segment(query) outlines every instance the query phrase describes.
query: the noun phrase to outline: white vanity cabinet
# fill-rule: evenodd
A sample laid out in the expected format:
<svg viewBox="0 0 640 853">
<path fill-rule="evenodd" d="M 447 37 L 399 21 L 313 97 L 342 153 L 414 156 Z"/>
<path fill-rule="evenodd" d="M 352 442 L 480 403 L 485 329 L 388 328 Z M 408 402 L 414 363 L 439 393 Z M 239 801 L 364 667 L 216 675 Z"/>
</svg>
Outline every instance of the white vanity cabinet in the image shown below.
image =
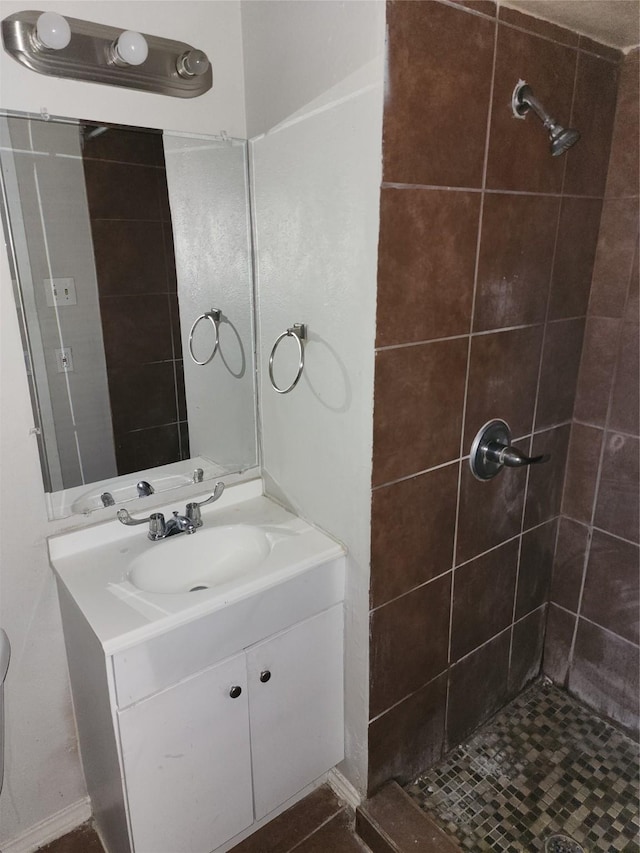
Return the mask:
<svg viewBox="0 0 640 853">
<path fill-rule="evenodd" d="M 343 758 L 342 673 L 343 607 L 338 605 L 128 708 L 118 711 L 118 723 L 134 853 L 209 853 L 256 821 L 262 819 Z"/>
<path fill-rule="evenodd" d="M 248 706 L 244 655 L 239 655 L 118 713 L 118 723 L 133 845 L 136 853 L 170 851 L 207 853 L 250 825 L 253 819 Z M 235 700 L 229 696 L 232 686 L 243 690 Z"/>
<path fill-rule="evenodd" d="M 343 606 L 339 605 L 247 650 L 247 666 L 254 790 L 255 819 L 259 820 L 340 761 L 344 755 L 343 719 Z"/>
<path fill-rule="evenodd" d="M 56 574 L 82 762 L 94 819 L 107 853 L 223 853 L 296 801 L 344 756 L 343 663 L 344 602 L 346 563 L 343 547 L 321 532 L 256 492 L 259 482 L 232 487 L 222 496 L 228 505 L 206 510 L 204 532 L 159 543 L 114 521 L 49 539 L 51 562 Z M 229 553 L 218 554 L 206 532 L 248 525 L 261 528 L 268 547 L 260 562 L 221 573 L 213 586 L 190 593 L 152 593 L 132 583 L 132 568 L 144 557 L 164 572 L 204 556 L 214 565 Z"/>
</svg>

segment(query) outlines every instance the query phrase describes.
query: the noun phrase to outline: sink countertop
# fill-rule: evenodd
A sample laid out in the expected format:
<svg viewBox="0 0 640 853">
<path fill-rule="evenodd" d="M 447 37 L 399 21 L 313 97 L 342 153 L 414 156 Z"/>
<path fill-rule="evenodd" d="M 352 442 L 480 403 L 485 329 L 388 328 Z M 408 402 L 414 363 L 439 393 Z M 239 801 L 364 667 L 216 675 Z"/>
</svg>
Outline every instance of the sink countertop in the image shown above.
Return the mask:
<svg viewBox="0 0 640 853">
<path fill-rule="evenodd" d="M 271 544 L 271 551 L 259 566 L 235 580 L 195 593 L 151 593 L 140 590 L 128 580 L 128 572 L 134 559 L 154 549 L 173 549 L 179 562 L 179 542 L 188 533 L 156 542 L 147 539 L 147 526 L 126 526 L 115 520 L 48 539 L 51 564 L 59 580 L 66 588 L 82 612 L 107 653 L 112 653 L 165 632 L 170 629 L 272 587 L 303 572 L 310 567 L 340 558 L 345 554 L 344 548 L 328 536 L 261 494 L 262 485 L 260 479 L 227 488 L 218 502 L 202 508 L 203 528 L 239 524 L 254 525 L 264 530 Z M 169 517 L 176 506 L 168 504 L 157 509 Z"/>
</svg>

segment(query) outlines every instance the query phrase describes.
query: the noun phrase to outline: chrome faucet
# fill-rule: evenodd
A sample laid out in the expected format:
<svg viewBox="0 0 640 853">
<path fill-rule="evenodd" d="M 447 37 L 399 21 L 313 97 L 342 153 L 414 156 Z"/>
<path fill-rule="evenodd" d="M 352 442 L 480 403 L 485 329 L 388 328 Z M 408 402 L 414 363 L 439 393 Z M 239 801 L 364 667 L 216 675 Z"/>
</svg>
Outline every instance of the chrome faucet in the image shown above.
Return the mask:
<svg viewBox="0 0 640 853">
<path fill-rule="evenodd" d="M 203 523 L 199 507 L 217 501 L 224 491 L 224 483 L 218 482 L 214 488 L 214 492 L 206 501 L 188 503 L 185 514 L 181 515 L 177 511 L 173 511 L 173 517 L 166 522 L 163 513 L 153 513 L 142 519 L 133 519 L 126 509 L 122 508 L 117 513 L 117 517 L 120 522 L 128 526 L 149 523 L 148 538 L 153 541 L 161 540 L 182 533 L 193 534 Z"/>
<path fill-rule="evenodd" d="M 154 489 L 148 481 L 143 480 L 138 482 L 136 486 L 138 497 L 148 496 L 154 493 Z"/>
<path fill-rule="evenodd" d="M 217 501 L 223 493 L 225 487 L 223 482 L 218 482 L 214 488 L 214 493 L 206 500 L 199 502 L 193 502 L 187 503 L 186 510 L 186 518 L 192 522 L 195 528 L 201 527 L 203 523 L 200 510 L 201 506 Z"/>
<path fill-rule="evenodd" d="M 188 517 L 181 515 L 176 511 L 173 511 L 173 517 L 165 524 L 165 537 L 184 532 L 191 534 L 196 531 L 196 527 Z"/>
</svg>

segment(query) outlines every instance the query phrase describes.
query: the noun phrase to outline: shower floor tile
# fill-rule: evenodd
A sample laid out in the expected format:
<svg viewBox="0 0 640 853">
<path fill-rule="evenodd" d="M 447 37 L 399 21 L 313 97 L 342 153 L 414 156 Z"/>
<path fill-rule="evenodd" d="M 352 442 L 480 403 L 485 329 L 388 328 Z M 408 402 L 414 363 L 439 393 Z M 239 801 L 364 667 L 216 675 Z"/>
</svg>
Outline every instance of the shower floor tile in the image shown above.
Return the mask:
<svg viewBox="0 0 640 853">
<path fill-rule="evenodd" d="M 572 837 L 589 853 L 640 853 L 639 826 L 639 773 L 637 744 L 550 683 L 542 681 L 531 686 L 438 765 L 425 772 L 405 790 L 465 851 L 501 853 L 543 853 L 548 837 L 557 833 Z"/>
</svg>

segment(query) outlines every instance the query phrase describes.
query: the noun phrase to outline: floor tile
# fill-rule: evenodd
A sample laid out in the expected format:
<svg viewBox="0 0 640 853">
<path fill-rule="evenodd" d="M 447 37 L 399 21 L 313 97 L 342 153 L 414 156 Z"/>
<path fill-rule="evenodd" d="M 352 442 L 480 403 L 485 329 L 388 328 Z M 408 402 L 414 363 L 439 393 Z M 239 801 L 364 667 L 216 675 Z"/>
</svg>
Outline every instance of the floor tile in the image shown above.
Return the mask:
<svg viewBox="0 0 640 853">
<path fill-rule="evenodd" d="M 336 815 L 343 807 L 331 789 L 325 785 L 317 789 L 232 849 L 231 853 L 287 853 L 325 822 Z"/>
<path fill-rule="evenodd" d="M 503 853 L 543 853 L 546 841 L 554 834 L 567 834 L 591 853 L 633 850 L 638 838 L 638 744 L 545 680 L 529 688 L 439 764 L 405 789 L 435 822 L 457 840 L 464 851 Z"/>
<path fill-rule="evenodd" d="M 89 822 L 87 822 L 71 832 L 53 842 L 39 849 L 38 853 L 104 853 L 102 845 L 95 831 Z"/>
</svg>

